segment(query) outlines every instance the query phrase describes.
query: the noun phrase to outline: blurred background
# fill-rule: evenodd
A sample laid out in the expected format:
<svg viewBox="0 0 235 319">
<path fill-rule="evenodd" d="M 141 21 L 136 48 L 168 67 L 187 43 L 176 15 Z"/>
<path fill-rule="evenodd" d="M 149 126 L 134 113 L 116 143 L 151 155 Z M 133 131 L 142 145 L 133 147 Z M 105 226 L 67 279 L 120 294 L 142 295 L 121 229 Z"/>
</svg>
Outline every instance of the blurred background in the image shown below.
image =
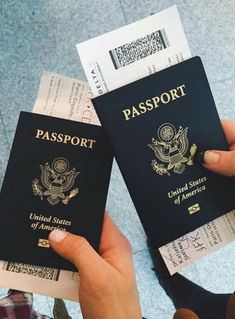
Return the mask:
<svg viewBox="0 0 235 319">
<path fill-rule="evenodd" d="M 0 0 L 0 182 L 2 182 L 9 154 L 19 113 L 21 110 L 31 111 L 36 97 L 41 75 L 44 70 L 55 72 L 85 80 L 85 76 L 75 47 L 77 43 L 99 35 L 140 19 L 175 4 L 178 8 L 184 28 L 193 56 L 198 55 L 202 58 L 220 116 L 229 119 L 235 120 L 235 0 L 173 0 L 46 0 Z M 107 209 L 132 244 L 138 284 L 143 312 L 143 316 L 149 319 L 159 318 L 163 319 L 172 318 L 174 310 L 172 304 L 159 285 L 152 268 L 152 263 L 146 245 L 146 237 L 116 163 L 114 163 L 107 205 Z M 235 242 L 218 251 L 185 268 L 183 272 L 186 276 L 206 288 L 214 292 L 231 292 L 235 290 Z M 35 295 L 34 300 L 36 309 L 45 314 L 52 315 L 53 298 Z M 74 318 L 82 318 L 78 304 L 66 302 L 70 315 Z M 0 297 L 6 295 L 6 289 L 0 289 Z"/>
</svg>

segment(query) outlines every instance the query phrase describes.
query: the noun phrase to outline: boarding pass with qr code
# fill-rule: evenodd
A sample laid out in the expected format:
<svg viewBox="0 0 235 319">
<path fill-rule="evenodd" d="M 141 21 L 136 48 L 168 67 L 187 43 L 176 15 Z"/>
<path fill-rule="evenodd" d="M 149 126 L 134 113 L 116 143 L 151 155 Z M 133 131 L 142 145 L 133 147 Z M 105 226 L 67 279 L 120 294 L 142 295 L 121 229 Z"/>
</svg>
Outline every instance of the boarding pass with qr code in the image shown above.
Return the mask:
<svg viewBox="0 0 235 319">
<path fill-rule="evenodd" d="M 77 44 L 77 49 L 92 92 L 95 97 L 102 94 L 151 74 L 187 59 L 191 57 L 190 50 L 184 32 L 176 6 L 174 6 L 141 20 L 105 34 L 81 43 Z"/>
</svg>

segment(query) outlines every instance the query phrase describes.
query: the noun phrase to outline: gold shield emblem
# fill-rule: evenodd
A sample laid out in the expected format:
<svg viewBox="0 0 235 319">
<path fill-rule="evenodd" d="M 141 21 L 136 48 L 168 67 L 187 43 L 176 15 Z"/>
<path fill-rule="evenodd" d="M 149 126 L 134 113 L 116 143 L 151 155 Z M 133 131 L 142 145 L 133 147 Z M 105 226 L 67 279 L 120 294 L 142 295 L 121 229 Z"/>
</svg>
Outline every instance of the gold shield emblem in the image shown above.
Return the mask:
<svg viewBox="0 0 235 319">
<path fill-rule="evenodd" d="M 185 171 L 186 165 L 193 165 L 193 158 L 196 152 L 197 148 L 196 144 L 192 145 L 189 150 L 189 143 L 187 135 L 188 131 L 188 127 L 184 128 L 180 125 L 178 130 L 170 123 L 163 123 L 158 129 L 157 134 L 157 138 L 152 138 L 152 143 L 147 145 L 154 151 L 154 153 L 157 159 L 152 160 L 151 164 L 154 171 L 159 175 L 163 175 L 165 174 L 170 175 L 170 170 L 177 174 L 181 174 Z M 190 154 L 187 157 L 188 149 Z"/>
<path fill-rule="evenodd" d="M 32 182 L 32 186 L 33 192 L 35 196 L 39 196 L 42 201 L 46 195 L 48 201 L 51 205 L 55 205 L 61 202 L 66 205 L 68 204 L 70 200 L 78 194 L 79 190 L 78 188 L 71 189 L 74 185 L 76 177 L 78 176 L 79 172 L 74 168 L 70 171 L 70 166 L 68 160 L 61 157 L 62 158 L 57 158 L 53 161 L 51 167 L 48 162 L 44 165 L 39 165 L 41 170 L 41 181 L 42 185 L 40 184 L 39 179 L 35 178 Z"/>
</svg>

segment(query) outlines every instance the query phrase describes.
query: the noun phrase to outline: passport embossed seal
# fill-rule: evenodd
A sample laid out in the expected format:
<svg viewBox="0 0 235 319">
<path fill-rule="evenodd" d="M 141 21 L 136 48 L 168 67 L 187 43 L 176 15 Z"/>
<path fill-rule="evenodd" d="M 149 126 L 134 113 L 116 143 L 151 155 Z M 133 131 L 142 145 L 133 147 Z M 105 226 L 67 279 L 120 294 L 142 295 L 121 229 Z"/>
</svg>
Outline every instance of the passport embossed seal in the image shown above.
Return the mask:
<svg viewBox="0 0 235 319">
<path fill-rule="evenodd" d="M 57 158 L 53 161 L 51 167 L 47 162 L 44 166 L 40 164 L 41 174 L 41 181 L 42 185 L 40 184 L 39 179 L 35 178 L 32 183 L 32 187 L 34 195 L 40 197 L 42 201 L 45 198 L 42 196 L 47 196 L 47 201 L 52 205 L 57 205 L 61 200 L 63 204 L 67 205 L 71 199 L 77 195 L 79 191 L 78 187 L 71 190 L 74 185 L 76 177 L 78 176 L 79 172 L 74 168 L 70 171 L 70 166 L 68 160 L 64 158 L 60 157 L 61 158 Z M 47 189 L 43 191 L 43 185 Z M 71 193 L 64 194 L 69 191 Z"/>
<path fill-rule="evenodd" d="M 189 148 L 189 141 L 187 135 L 188 131 L 188 127 L 184 128 L 180 125 L 178 130 L 170 123 L 163 123 L 158 129 L 157 136 L 158 134 L 158 139 L 152 138 L 152 144 L 147 144 L 154 152 L 157 159 L 161 161 L 161 163 L 153 160 L 151 165 L 156 173 L 160 175 L 166 174 L 170 177 L 170 173 L 169 171 L 173 169 L 173 172 L 177 174 L 181 174 L 185 171 L 186 165 L 193 165 L 193 158 L 196 152 L 197 148 L 196 144 L 193 144 L 190 149 L 190 154 L 188 158 L 186 155 Z M 162 164 L 166 163 L 167 165 Z"/>
</svg>

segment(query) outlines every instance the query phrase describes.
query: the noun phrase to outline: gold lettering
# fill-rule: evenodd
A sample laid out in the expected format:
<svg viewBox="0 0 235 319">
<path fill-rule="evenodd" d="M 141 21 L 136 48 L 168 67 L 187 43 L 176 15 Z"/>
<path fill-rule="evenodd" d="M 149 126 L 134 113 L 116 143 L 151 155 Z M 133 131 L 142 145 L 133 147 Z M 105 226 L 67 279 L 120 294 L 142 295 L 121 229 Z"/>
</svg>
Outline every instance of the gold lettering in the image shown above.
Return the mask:
<svg viewBox="0 0 235 319">
<path fill-rule="evenodd" d="M 185 89 L 185 85 L 184 84 L 182 85 L 178 87 L 177 86 L 177 91 L 179 89 L 181 93 L 181 96 L 185 96 L 186 94 L 183 89 L 184 87 Z"/>
<path fill-rule="evenodd" d="M 147 100 L 146 101 L 147 110 L 149 111 L 153 109 L 153 104 L 151 100 L 149 99 Z"/>
<path fill-rule="evenodd" d="M 176 99 L 179 98 L 181 97 L 177 95 L 177 89 L 173 89 L 169 91 L 171 95 L 173 101 L 174 100 Z"/>
<path fill-rule="evenodd" d="M 136 107 L 133 107 L 132 110 L 132 118 L 136 116 L 138 116 L 142 113 L 138 112 L 138 111 Z"/>
<path fill-rule="evenodd" d="M 140 113 L 142 114 L 146 113 L 147 110 L 145 105 L 144 102 L 143 102 L 139 104 Z"/>
<path fill-rule="evenodd" d="M 94 140 L 88 139 L 88 144 L 90 142 L 89 146 L 87 147 L 89 148 L 93 148 L 93 144 L 97 142 Z"/>
<path fill-rule="evenodd" d="M 74 145 L 78 145 L 80 143 L 80 139 L 76 136 L 75 136 L 71 138 L 71 144 Z M 75 141 L 76 139 L 76 143 Z"/>
<path fill-rule="evenodd" d="M 159 107 L 158 103 L 160 102 L 160 98 L 157 96 L 155 97 L 152 98 L 152 99 L 154 103 L 155 108 Z"/>
<path fill-rule="evenodd" d="M 42 137 L 42 139 L 50 140 L 49 134 L 47 130 Z"/>
<path fill-rule="evenodd" d="M 56 217 L 53 217 L 52 222 L 52 223 L 57 224 L 66 225 L 67 226 L 71 226 L 71 221 L 63 219 L 60 219 Z"/>
<path fill-rule="evenodd" d="M 125 119 L 126 121 L 130 119 L 129 117 L 131 113 L 130 109 L 126 109 L 122 111 L 125 116 Z"/>
<path fill-rule="evenodd" d="M 173 101 L 182 97 L 186 95 L 185 88 L 185 84 L 183 84 L 177 87 L 178 88 L 170 89 L 169 91 L 161 93 L 161 95 L 152 97 L 153 98 L 148 99 L 144 102 L 140 102 L 137 106 L 133 106 L 129 108 L 122 110 L 122 112 L 124 115 L 125 121 L 129 120 L 135 117 L 140 115 L 159 107 L 162 104 L 167 104 L 171 101 Z"/>
<path fill-rule="evenodd" d="M 84 138 L 84 137 L 81 138 L 77 136 L 71 136 L 67 134 L 58 133 L 54 132 L 50 133 L 49 131 L 45 131 L 38 129 L 37 130 L 35 136 L 35 138 L 55 142 L 67 144 L 69 144 L 69 143 L 75 146 L 78 146 L 88 148 L 93 148 L 95 143 L 96 143 L 96 140 Z"/>
<path fill-rule="evenodd" d="M 37 129 L 36 136 L 36 138 L 39 138 L 43 135 L 44 131 L 39 129 Z"/>
<path fill-rule="evenodd" d="M 87 147 L 87 139 L 85 138 L 81 138 L 81 144 L 80 144 L 83 148 L 83 146 L 86 147 Z"/>
<path fill-rule="evenodd" d="M 62 141 L 63 143 L 63 134 L 58 134 L 57 137 L 57 142 L 61 143 Z"/>
<path fill-rule="evenodd" d="M 51 135 L 51 139 L 50 140 L 52 141 L 56 141 L 57 137 L 57 133 L 53 132 Z"/>
<path fill-rule="evenodd" d="M 71 140 L 71 136 L 69 135 L 65 135 L 64 138 L 63 143 L 67 144 L 67 142 Z"/>
<path fill-rule="evenodd" d="M 161 96 L 161 102 L 164 104 L 170 103 L 168 102 L 172 99 L 171 98 L 170 94 L 166 93 L 163 93 Z M 164 100 L 164 96 L 168 97 L 167 98 L 167 100 Z"/>
</svg>

